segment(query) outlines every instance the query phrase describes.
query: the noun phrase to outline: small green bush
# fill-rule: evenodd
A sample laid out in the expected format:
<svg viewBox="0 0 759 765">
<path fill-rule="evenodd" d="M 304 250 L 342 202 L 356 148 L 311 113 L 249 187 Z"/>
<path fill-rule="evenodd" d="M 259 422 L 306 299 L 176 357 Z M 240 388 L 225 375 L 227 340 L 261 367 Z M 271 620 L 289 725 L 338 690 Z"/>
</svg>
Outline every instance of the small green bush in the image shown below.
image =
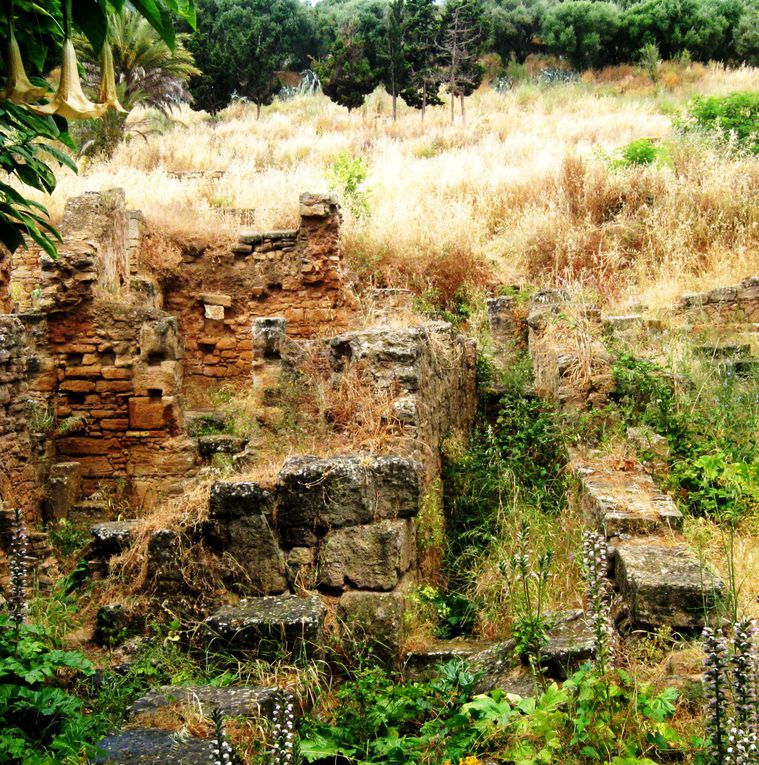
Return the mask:
<svg viewBox="0 0 759 765">
<path fill-rule="evenodd" d="M 365 217 L 370 213 L 367 193 L 364 186 L 369 174 L 368 162 L 362 156 L 354 156 L 349 152 L 345 151 L 340 153 L 329 170 L 329 179 L 332 189 L 338 193 L 353 215 L 357 217 Z"/>
<path fill-rule="evenodd" d="M 740 147 L 754 154 L 759 154 L 759 92 L 737 92 L 724 97 L 697 97 L 690 103 L 687 114 L 677 125 L 681 132 L 700 132 L 713 135 L 722 140 L 732 140 Z"/>
<path fill-rule="evenodd" d="M 617 150 L 617 158 L 613 160 L 612 165 L 615 167 L 625 167 L 650 165 L 662 162 L 668 160 L 668 152 L 662 147 L 656 146 L 651 139 L 645 138 L 635 140 Z"/>
</svg>

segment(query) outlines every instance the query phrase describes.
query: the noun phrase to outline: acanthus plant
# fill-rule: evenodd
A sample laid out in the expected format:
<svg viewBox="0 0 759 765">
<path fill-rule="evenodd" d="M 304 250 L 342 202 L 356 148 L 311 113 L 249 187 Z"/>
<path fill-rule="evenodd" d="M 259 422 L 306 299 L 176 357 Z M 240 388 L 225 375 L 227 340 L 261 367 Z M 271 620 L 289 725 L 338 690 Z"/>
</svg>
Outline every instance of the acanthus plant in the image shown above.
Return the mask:
<svg viewBox="0 0 759 765">
<path fill-rule="evenodd" d="M 608 562 L 607 543 L 604 534 L 594 531 L 586 531 L 583 535 L 582 565 L 586 580 L 586 593 L 596 648 L 597 662 L 602 676 L 608 670 L 613 659 L 613 627 L 610 610 L 609 583 L 607 579 Z"/>
</svg>

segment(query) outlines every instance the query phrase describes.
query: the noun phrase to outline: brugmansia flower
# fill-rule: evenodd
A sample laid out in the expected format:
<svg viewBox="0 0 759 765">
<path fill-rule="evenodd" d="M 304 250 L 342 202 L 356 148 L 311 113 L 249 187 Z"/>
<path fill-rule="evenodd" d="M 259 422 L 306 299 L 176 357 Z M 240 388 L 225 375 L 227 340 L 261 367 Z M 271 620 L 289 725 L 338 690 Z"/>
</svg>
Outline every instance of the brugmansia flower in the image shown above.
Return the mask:
<svg viewBox="0 0 759 765">
<path fill-rule="evenodd" d="M 24 68 L 19 47 L 14 32 L 12 18 L 12 13 L 9 18 L 8 63 L 8 72 L 5 93 L 5 98 L 15 103 L 24 104 L 36 101 L 43 97 L 48 91 L 47 87 L 34 86 L 29 80 Z"/>
<path fill-rule="evenodd" d="M 108 103 L 93 103 L 84 94 L 79 77 L 77 60 L 73 43 L 70 39 L 65 39 L 63 47 L 63 57 L 59 85 L 50 103 L 42 106 L 35 106 L 31 107 L 34 112 L 44 116 L 56 114 L 68 120 L 87 119 L 98 119 L 108 110 Z"/>
<path fill-rule="evenodd" d="M 101 78 L 98 99 L 100 105 L 104 105 L 112 108 L 121 113 L 127 113 L 119 101 L 116 88 L 113 54 L 109 43 L 105 41 L 102 48 L 101 55 Z"/>
</svg>

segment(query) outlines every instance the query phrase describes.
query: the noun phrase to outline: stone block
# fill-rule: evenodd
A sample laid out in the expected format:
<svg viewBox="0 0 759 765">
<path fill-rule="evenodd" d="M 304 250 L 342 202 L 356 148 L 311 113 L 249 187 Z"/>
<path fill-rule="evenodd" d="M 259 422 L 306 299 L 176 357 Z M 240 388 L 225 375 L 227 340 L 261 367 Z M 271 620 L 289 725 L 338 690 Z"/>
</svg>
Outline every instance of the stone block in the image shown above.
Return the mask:
<svg viewBox="0 0 759 765">
<path fill-rule="evenodd" d="M 269 516 L 273 513 L 274 505 L 274 498 L 272 493 L 254 482 L 216 482 L 212 486 L 210 494 L 210 517 L 214 520 L 226 520 L 236 518 L 242 518 L 260 514 Z"/>
<path fill-rule="evenodd" d="M 550 615 L 552 625 L 548 634 L 548 642 L 542 652 L 543 662 L 550 678 L 564 680 L 579 668 L 581 664 L 595 656 L 596 644 L 590 620 L 581 609 L 556 612 Z"/>
<path fill-rule="evenodd" d="M 134 520 L 120 521 L 101 522 L 91 527 L 90 532 L 94 540 L 94 553 L 96 557 L 107 558 L 120 553 L 132 544 L 138 521 Z"/>
<path fill-rule="evenodd" d="M 306 658 L 319 657 L 323 650 L 323 624 L 327 609 L 318 596 L 304 598 L 288 595 L 262 597 L 247 599 L 234 606 L 225 606 L 204 621 L 205 640 L 211 650 L 225 649 L 265 659 L 281 658 L 288 656 L 292 658 Z"/>
<path fill-rule="evenodd" d="M 68 518 L 71 509 L 81 496 L 82 485 L 81 480 L 81 462 L 60 462 L 51 466 L 47 486 L 45 508 L 46 521 L 49 523 Z"/>
<path fill-rule="evenodd" d="M 277 698 L 281 696 L 282 691 L 276 687 L 248 686 L 228 686 L 224 687 L 202 686 L 164 686 L 151 691 L 134 702 L 128 709 L 128 716 L 132 718 L 159 710 L 172 705 L 182 706 L 193 710 L 209 718 L 213 710 L 218 708 L 226 717 L 260 718 L 259 717 L 271 718 Z"/>
<path fill-rule="evenodd" d="M 282 354 L 287 338 L 287 319 L 280 317 L 265 317 L 255 319 L 252 326 L 252 336 L 254 356 L 258 358 L 279 358 Z"/>
<path fill-rule="evenodd" d="M 406 656 L 403 668 L 403 673 L 406 678 L 413 681 L 428 681 L 435 676 L 438 666 L 456 660 L 461 660 L 467 662 L 475 656 L 492 647 L 491 644 L 470 640 L 455 639 L 453 640 L 436 640 L 425 646 L 410 652 Z"/>
<path fill-rule="evenodd" d="M 342 528 L 329 532 L 323 543 L 319 556 L 320 586 L 332 590 L 353 587 L 360 589 L 384 591 L 392 590 L 396 586 L 404 572 L 408 570 L 414 557 L 415 539 L 411 522 L 404 520 L 385 520 L 374 524 Z"/>
<path fill-rule="evenodd" d="M 165 730 L 149 728 L 136 728 L 112 734 L 98 742 L 97 747 L 102 753 L 95 756 L 93 762 L 98 764 L 115 763 L 127 765 L 207 765 L 214 760 L 213 741 L 209 739 L 199 739 L 188 736 L 182 736 Z"/>
<path fill-rule="evenodd" d="M 151 533 L 148 543 L 146 556 L 147 570 L 147 576 L 160 591 L 176 590 L 184 583 L 181 564 L 182 541 L 179 533 L 172 529 L 159 529 Z"/>
<path fill-rule="evenodd" d="M 158 319 L 144 322 L 140 329 L 140 350 L 141 358 L 149 362 L 159 360 L 176 360 L 182 357 L 182 347 L 176 318 L 172 316 L 164 316 Z"/>
<path fill-rule="evenodd" d="M 664 540 L 654 539 L 633 540 L 618 544 L 616 548 L 616 580 L 622 596 L 629 608 L 632 625 L 642 628 L 654 628 L 665 625 L 677 630 L 697 630 L 703 627 L 707 616 L 724 597 L 724 585 L 720 579 L 704 567 L 692 549 L 684 544 L 667 544 Z"/>
<path fill-rule="evenodd" d="M 129 415 L 129 428 L 137 430 L 161 430 L 170 428 L 173 421 L 173 407 L 172 402 L 163 399 L 155 400 L 148 397 L 135 397 L 129 399 L 128 405 Z"/>
<path fill-rule="evenodd" d="M 338 604 L 338 617 L 341 622 L 341 632 L 343 645 L 351 656 L 372 656 L 388 667 L 395 667 L 399 662 L 403 633 L 404 598 L 402 593 L 384 593 L 352 591 L 344 593 Z"/>
<path fill-rule="evenodd" d="M 212 458 L 214 454 L 237 454 L 243 451 L 248 443 L 248 439 L 224 434 L 207 435 L 198 437 L 198 447 L 200 455 L 206 459 Z"/>
<path fill-rule="evenodd" d="M 209 304 L 204 304 L 204 315 L 207 319 L 219 321 L 223 321 L 225 317 L 225 306 Z"/>
<path fill-rule="evenodd" d="M 414 460 L 398 457 L 363 457 L 348 456 L 326 458 L 298 457 L 288 460 L 280 473 L 278 492 L 279 506 L 278 523 L 288 544 L 299 545 L 298 539 L 290 533 L 290 529 L 314 529 L 324 530 L 346 526 L 366 524 L 383 518 L 409 518 L 419 513 L 423 491 L 421 467 Z"/>
<path fill-rule="evenodd" d="M 206 305 L 212 305 L 226 307 L 232 307 L 232 298 L 230 295 L 218 293 L 200 293 L 200 300 Z"/>
</svg>

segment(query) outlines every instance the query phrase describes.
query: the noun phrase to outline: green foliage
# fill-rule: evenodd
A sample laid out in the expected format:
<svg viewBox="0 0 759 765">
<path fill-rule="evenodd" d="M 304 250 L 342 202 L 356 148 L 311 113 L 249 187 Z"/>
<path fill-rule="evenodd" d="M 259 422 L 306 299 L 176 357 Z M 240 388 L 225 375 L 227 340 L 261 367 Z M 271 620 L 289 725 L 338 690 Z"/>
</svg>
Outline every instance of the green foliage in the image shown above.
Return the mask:
<svg viewBox="0 0 759 765">
<path fill-rule="evenodd" d="M 669 473 L 664 482 L 674 493 L 680 504 L 693 514 L 737 519 L 758 506 L 759 451 L 755 435 L 759 420 L 759 381 L 754 377 L 741 378 L 728 366 L 718 375 L 709 364 L 705 372 L 696 365 L 677 370 L 676 375 L 649 361 L 620 352 L 613 366 L 616 388 L 615 396 L 624 420 L 631 425 L 645 424 L 668 439 L 670 450 Z"/>
<path fill-rule="evenodd" d="M 51 545 L 57 553 L 65 557 L 72 555 L 84 547 L 90 541 L 90 535 L 87 529 L 75 526 L 66 520 L 64 518 L 48 528 L 48 538 Z"/>
<path fill-rule="evenodd" d="M 400 93 L 408 105 L 423 110 L 429 105 L 438 105 L 442 103 L 437 93 L 438 87 L 438 73 L 437 68 L 439 51 L 437 45 L 440 29 L 440 19 L 434 0 L 405 0 L 405 20 L 404 39 L 405 57 L 408 67 L 408 81 Z"/>
<path fill-rule="evenodd" d="M 449 639 L 470 633 L 475 623 L 476 611 L 473 603 L 466 597 L 457 593 L 446 593 L 433 586 L 427 585 L 416 590 L 415 596 L 422 605 L 430 607 L 436 619 L 435 635 L 442 639 Z"/>
<path fill-rule="evenodd" d="M 641 64 L 651 79 L 653 83 L 657 83 L 659 79 L 661 64 L 662 63 L 658 46 L 655 42 L 649 42 L 640 49 L 640 60 Z"/>
<path fill-rule="evenodd" d="M 342 151 L 329 169 L 329 178 L 331 187 L 340 195 L 342 203 L 348 207 L 353 215 L 357 217 L 366 217 L 369 213 L 368 197 L 364 186 L 369 174 L 368 162 L 362 157 L 353 155 L 347 151 Z"/>
<path fill-rule="evenodd" d="M 0 758 L 3 762 L 46 763 L 79 762 L 81 753 L 94 751 L 88 741 L 93 741 L 99 733 L 96 721 L 83 713 L 83 702 L 62 686 L 60 678 L 73 673 L 83 677 L 93 674 L 94 669 L 89 661 L 78 652 L 64 651 L 53 647 L 50 637 L 41 627 L 22 624 L 18 630 L 11 626 L 8 616 L 3 613 L 0 617 Z"/>
<path fill-rule="evenodd" d="M 613 47 L 620 25 L 620 10 L 614 3 L 583 0 L 575 1 L 571 0 L 548 8 L 543 20 L 542 32 L 545 43 L 553 50 L 568 58 L 574 67 L 581 69 L 613 63 Z"/>
<path fill-rule="evenodd" d="M 722 140 L 732 141 L 739 146 L 755 154 L 759 154 L 759 93 L 746 92 L 744 93 L 734 93 L 724 97 L 697 97 L 690 103 L 687 115 L 677 125 L 682 132 L 700 132 L 713 135 Z"/>
<path fill-rule="evenodd" d="M 617 152 L 617 157 L 611 163 L 613 167 L 621 167 L 642 166 L 660 163 L 668 159 L 668 154 L 665 148 L 657 146 L 651 139 L 644 138 L 635 140 L 620 148 Z"/>
</svg>

